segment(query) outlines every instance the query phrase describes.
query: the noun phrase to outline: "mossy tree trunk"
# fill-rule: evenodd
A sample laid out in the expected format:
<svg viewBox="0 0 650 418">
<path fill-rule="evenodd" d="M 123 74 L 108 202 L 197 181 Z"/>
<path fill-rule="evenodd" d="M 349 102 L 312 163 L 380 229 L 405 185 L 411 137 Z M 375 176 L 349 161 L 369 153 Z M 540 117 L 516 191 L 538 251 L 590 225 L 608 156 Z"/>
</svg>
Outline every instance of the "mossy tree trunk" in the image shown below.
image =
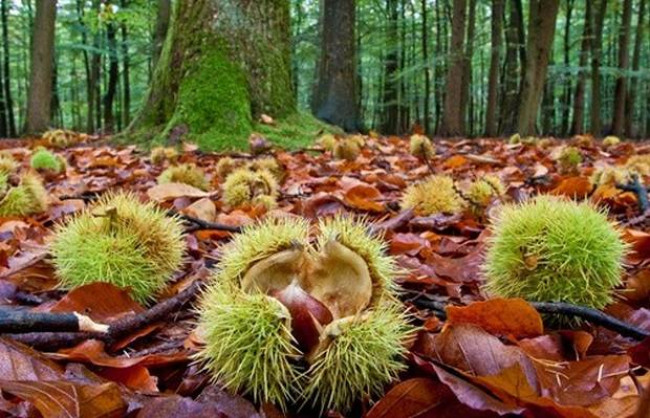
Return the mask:
<svg viewBox="0 0 650 418">
<path fill-rule="evenodd" d="M 184 135 L 206 149 L 233 148 L 245 144 L 254 122 L 263 113 L 279 119 L 296 110 L 290 75 L 290 21 L 288 0 L 183 0 L 175 3 L 171 25 L 157 64 L 148 96 L 139 114 L 129 128 L 129 133 L 136 135 L 148 134 L 153 139 L 175 140 Z"/>
</svg>

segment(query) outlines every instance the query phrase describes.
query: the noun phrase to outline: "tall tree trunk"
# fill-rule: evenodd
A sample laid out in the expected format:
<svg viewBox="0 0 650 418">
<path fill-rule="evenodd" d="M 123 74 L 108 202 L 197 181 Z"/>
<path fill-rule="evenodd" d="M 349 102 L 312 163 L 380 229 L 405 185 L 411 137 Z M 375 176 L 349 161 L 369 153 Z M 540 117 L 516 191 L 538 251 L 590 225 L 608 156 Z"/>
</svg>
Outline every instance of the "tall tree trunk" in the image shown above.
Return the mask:
<svg viewBox="0 0 650 418">
<path fill-rule="evenodd" d="M 460 112 L 463 119 L 463 131 L 471 135 L 473 131 L 472 98 L 470 91 L 472 83 L 472 64 L 476 15 L 476 0 L 469 0 L 469 11 L 467 27 L 467 33 L 465 45 L 465 52 L 464 57 L 461 96 L 461 108 Z"/>
<path fill-rule="evenodd" d="M 130 79 L 130 58 L 129 53 L 128 32 L 126 22 L 121 22 L 121 34 L 122 40 L 121 44 L 122 54 L 122 78 L 123 100 L 122 123 L 125 127 L 129 125 L 130 121 L 131 96 Z M 124 9 L 129 6 L 129 0 L 121 0 L 121 8 Z"/>
<path fill-rule="evenodd" d="M 48 129 L 50 122 L 50 115 L 52 91 L 52 75 L 54 55 L 54 44 L 56 9 L 56 0 L 36 0 L 36 11 L 31 58 L 30 81 L 28 97 L 27 114 L 25 126 L 25 132 L 31 134 L 43 132 Z"/>
<path fill-rule="evenodd" d="M 422 123 L 426 134 L 430 133 L 430 112 L 429 108 L 430 104 L 431 88 L 431 76 L 430 78 L 431 71 L 429 59 L 429 40 L 428 36 L 429 34 L 427 6 L 427 0 L 421 0 L 422 27 L 421 28 L 422 50 L 422 56 L 424 63 L 424 83 L 423 114 Z"/>
<path fill-rule="evenodd" d="M 399 103 L 398 105 L 399 82 L 396 77 L 397 75 L 399 59 L 397 45 L 394 44 L 389 47 L 385 56 L 384 69 L 384 88 L 383 101 L 382 131 L 385 133 L 397 133 L 398 129 Z M 389 21 L 387 25 L 387 34 L 386 39 L 390 42 L 397 42 L 398 32 L 398 0 L 387 0 L 386 6 Z"/>
<path fill-rule="evenodd" d="M 4 79 L 2 72 L 2 67 L 0 67 L 0 138 L 8 137 L 7 116 L 6 101 L 4 96 L 5 94 L 5 90 L 3 85 Z"/>
<path fill-rule="evenodd" d="M 601 88 L 600 69 L 602 54 L 603 26 L 607 8 L 607 0 L 594 0 L 595 11 L 594 18 L 591 26 L 593 34 L 591 70 L 591 76 L 592 94 L 590 118 L 591 119 L 590 128 L 592 134 L 597 137 L 601 136 L 602 132 L 601 111 Z"/>
<path fill-rule="evenodd" d="M 485 119 L 486 129 L 486 136 L 490 137 L 494 137 L 498 135 L 498 128 L 497 109 L 499 100 L 498 96 L 500 59 L 502 46 L 502 31 L 504 8 L 504 0 L 492 0 L 491 17 L 491 50 L 488 89 L 487 107 Z"/>
<path fill-rule="evenodd" d="M 113 133 L 115 128 L 114 106 L 114 101 L 117 90 L 119 71 L 117 44 L 117 32 L 116 23 L 111 21 L 107 23 L 106 30 L 108 45 L 109 67 L 109 75 L 106 93 L 103 99 L 104 111 L 104 131 L 107 133 Z"/>
<path fill-rule="evenodd" d="M 592 42 L 591 37 L 592 7 L 592 2 L 588 1 L 585 5 L 585 9 L 584 26 L 581 43 L 581 49 L 579 61 L 579 69 L 573 105 L 573 119 L 571 131 L 572 134 L 580 134 L 584 132 L 584 109 L 585 87 L 585 78 L 586 66 L 588 61 L 588 57 Z"/>
<path fill-rule="evenodd" d="M 624 73 L 628 70 L 629 64 L 629 48 L 630 32 L 632 9 L 632 0 L 624 0 L 623 5 L 623 12 L 621 26 L 619 30 L 618 61 L 618 65 L 620 73 L 617 78 L 616 82 L 614 108 L 613 123 L 612 121 L 614 135 L 621 136 L 624 134 L 625 122 L 626 83 L 627 75 Z"/>
<path fill-rule="evenodd" d="M 440 129 L 439 134 L 443 136 L 458 136 L 462 135 L 464 131 L 461 104 L 462 86 L 464 67 L 464 50 L 463 48 L 465 35 L 466 13 L 466 0 L 454 0 L 453 5 L 452 28 L 451 47 L 449 52 L 450 62 L 447 73 L 446 80 L 446 93 L 443 112 L 443 121 Z"/>
<path fill-rule="evenodd" d="M 640 0 L 639 4 L 638 19 L 636 29 L 633 57 L 632 60 L 632 71 L 635 73 L 639 72 L 641 55 L 641 46 L 643 41 L 644 31 L 644 23 L 646 3 L 647 0 Z M 635 75 L 631 78 L 630 83 L 626 98 L 626 115 L 627 113 L 625 133 L 629 137 L 633 137 L 638 136 L 634 129 L 634 119 L 637 89 L 638 87 L 638 76 Z M 638 130 L 640 133 L 641 129 Z"/>
<path fill-rule="evenodd" d="M 312 111 L 317 118 L 329 123 L 340 127 L 349 132 L 360 130 L 359 112 L 357 92 L 355 18 L 355 0 L 324 0 L 324 5 L 322 16 L 320 49 L 321 53 L 318 66 L 318 74 L 316 87 L 313 94 Z"/>
<path fill-rule="evenodd" d="M 433 80 L 435 81 L 434 86 L 435 123 L 434 128 L 435 133 L 439 130 L 441 121 L 442 108 L 441 104 L 444 99 L 444 91 L 443 84 L 438 81 L 443 77 L 444 71 L 444 60 L 437 60 L 434 64 L 434 73 Z M 434 52 L 434 56 L 439 57 L 445 54 L 446 36 L 443 36 L 443 29 L 447 26 L 442 24 L 443 20 L 443 2 L 438 1 L 435 3 L 436 21 L 435 25 L 436 29 L 436 39 Z"/>
<path fill-rule="evenodd" d="M 154 33 L 152 59 L 153 57 L 153 66 L 155 67 L 161 54 L 170 23 L 172 5 L 170 0 L 158 0 L 158 5 L 156 21 Z"/>
<path fill-rule="evenodd" d="M 571 28 L 574 0 L 566 0 L 566 13 L 564 35 L 564 66 L 565 70 L 568 70 L 570 63 L 571 41 Z M 562 103 L 562 117 L 561 134 L 563 135 L 567 134 L 569 130 L 571 93 L 571 77 L 567 76 L 564 79 L 564 91 Z"/>
<path fill-rule="evenodd" d="M 252 121 L 264 113 L 279 119 L 295 111 L 295 102 L 291 84 L 289 0 L 236 1 L 232 0 L 185 0 L 175 2 L 173 17 L 160 60 L 155 70 L 148 96 L 140 112 L 129 127 L 129 134 L 151 135 L 162 134 L 156 138 L 178 140 L 183 133 L 206 149 L 229 148 L 240 146 L 252 129 Z"/>
<path fill-rule="evenodd" d="M 7 134 L 11 137 L 15 137 L 17 134 L 16 125 L 13 106 L 13 102 L 11 88 L 10 62 L 11 60 L 10 56 L 8 28 L 8 18 L 9 0 L 2 0 L 1 5 L 2 34 L 3 44 L 3 67 L 2 76 L 4 79 L 3 85 L 4 89 L 4 96 L 6 108 Z"/>
<path fill-rule="evenodd" d="M 530 0 L 528 32 L 526 69 L 523 81 L 520 110 L 518 117 L 518 132 L 523 136 L 534 135 L 537 115 L 542 97 L 552 43 L 559 6 L 559 0 Z"/>
<path fill-rule="evenodd" d="M 506 49 L 505 66 L 502 83 L 502 92 L 501 96 L 502 100 L 500 120 L 500 132 L 508 134 L 514 133 L 517 128 L 517 113 L 519 109 L 520 86 L 519 86 L 525 66 L 525 48 L 521 40 L 526 36 L 522 33 L 523 27 L 523 16 L 521 12 L 521 0 L 512 0 L 508 2 L 509 6 L 509 15 L 505 32 L 506 44 Z"/>
</svg>

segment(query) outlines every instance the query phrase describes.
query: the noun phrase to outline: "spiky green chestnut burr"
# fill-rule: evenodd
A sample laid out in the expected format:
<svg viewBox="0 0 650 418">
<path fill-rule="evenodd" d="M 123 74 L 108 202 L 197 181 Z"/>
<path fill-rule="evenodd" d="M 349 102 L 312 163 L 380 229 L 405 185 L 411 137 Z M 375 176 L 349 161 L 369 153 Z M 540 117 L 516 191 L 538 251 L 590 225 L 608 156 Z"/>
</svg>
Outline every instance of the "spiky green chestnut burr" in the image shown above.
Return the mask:
<svg viewBox="0 0 650 418">
<path fill-rule="evenodd" d="M 203 170 L 202 170 L 194 164 L 180 164 L 182 165 L 172 166 L 166 169 L 158 176 L 157 181 L 159 184 L 172 183 L 181 183 L 190 185 L 204 191 L 209 189 L 209 184 L 205 177 Z"/>
<path fill-rule="evenodd" d="M 196 357 L 213 378 L 235 392 L 250 393 L 255 402 L 273 402 L 285 410 L 287 402 L 291 402 L 298 393 L 296 384 L 300 379 L 300 373 L 295 364 L 301 353 L 296 349 L 291 333 L 291 318 L 287 309 L 276 299 L 260 293 L 250 294 L 231 284 L 217 283 L 202 295 L 199 327 L 204 335 L 206 344 Z"/>
<path fill-rule="evenodd" d="M 430 159 L 434 157 L 436 152 L 435 147 L 429 138 L 423 135 L 415 134 L 410 137 L 409 146 L 411 154 L 417 157 L 426 159 Z"/>
<path fill-rule="evenodd" d="M 243 164 L 241 160 L 236 160 L 230 157 L 222 157 L 218 162 L 216 166 L 216 172 L 219 179 L 223 180 L 236 169 L 241 168 Z"/>
<path fill-rule="evenodd" d="M 487 206 L 493 198 L 501 196 L 505 193 L 505 187 L 501 181 L 500 178 L 494 175 L 486 175 L 471 184 L 467 191 L 466 197 L 475 205 L 482 207 Z"/>
<path fill-rule="evenodd" d="M 47 192 L 41 180 L 36 174 L 28 172 L 22 176 L 18 185 L 12 187 L 8 182 L 8 174 L 4 174 L 5 191 L 4 194 L 0 193 L 0 216 L 24 216 L 39 213 L 44 211 L 48 208 L 49 201 Z"/>
<path fill-rule="evenodd" d="M 348 137 L 350 138 L 345 138 L 338 141 L 336 143 L 333 150 L 333 155 L 336 159 L 340 159 L 349 161 L 353 161 L 357 159 L 361 152 L 361 147 L 359 144 L 359 140 L 354 137 Z"/>
<path fill-rule="evenodd" d="M 310 367 L 307 371 L 309 379 L 304 391 L 305 402 L 310 403 L 322 412 L 331 409 L 344 413 L 348 411 L 354 401 L 365 395 L 375 397 L 383 393 L 384 387 L 389 381 L 397 379 L 399 373 L 407 368 L 401 360 L 407 352 L 403 342 L 412 335 L 413 330 L 409 327 L 403 314 L 393 307 L 382 307 L 377 310 L 366 312 L 360 315 L 346 317 L 335 321 L 326 326 L 322 333 L 319 345 L 312 357 Z"/>
<path fill-rule="evenodd" d="M 59 173 L 65 170 L 67 165 L 64 158 L 55 154 L 44 148 L 40 148 L 35 151 L 30 160 L 30 167 L 39 171 L 48 171 L 54 173 Z"/>
<path fill-rule="evenodd" d="M 578 149 L 574 147 L 565 147 L 560 153 L 557 159 L 559 166 L 560 170 L 564 172 L 572 172 L 577 171 L 578 167 L 582 161 L 582 155 Z"/>
<path fill-rule="evenodd" d="M 608 221 L 606 215 L 585 203 L 579 204 L 546 196 L 539 196 L 533 200 L 519 205 L 504 206 L 492 226 L 492 233 L 483 269 L 487 278 L 486 287 L 489 293 L 501 297 L 519 297 L 532 301 L 565 302 L 600 309 L 612 301 L 613 289 L 620 284 L 626 247 L 617 231 Z"/>
<path fill-rule="evenodd" d="M 199 328 L 207 343 L 197 356 L 216 379 L 230 389 L 251 392 L 256 401 L 271 401 L 284 408 L 287 402 L 299 401 L 311 403 L 322 411 L 333 408 L 344 412 L 365 395 L 374 396 L 404 368 L 405 341 L 413 332 L 395 298 L 394 279 L 397 272 L 395 261 L 385 254 L 386 245 L 381 238 L 371 235 L 369 223 L 348 218 L 337 217 L 319 222 L 315 241 L 310 239 L 308 222 L 296 218 L 270 219 L 247 228 L 223 248 L 221 261 L 210 288 L 199 304 Z M 287 312 L 279 312 L 271 300 L 280 303 Z"/>
<path fill-rule="evenodd" d="M 122 288 L 128 288 L 135 299 L 144 303 L 154 298 L 156 293 L 163 288 L 174 271 L 180 267 L 185 247 L 181 220 L 168 216 L 165 211 L 156 207 L 154 203 L 141 203 L 136 196 L 126 193 L 104 195 L 92 209 L 86 210 L 66 224 L 56 227 L 55 236 L 50 248 L 57 274 L 63 288 L 69 289 L 98 281 L 111 283 Z"/>
<path fill-rule="evenodd" d="M 610 136 L 612 135 L 605 137 L 602 141 L 602 145 L 605 147 L 611 147 L 620 144 L 621 140 L 616 136 Z"/>
<path fill-rule="evenodd" d="M 150 159 L 153 164 L 159 165 L 166 161 L 175 162 L 178 158 L 178 151 L 173 147 L 155 147 L 151 149 L 150 155 Z"/>
<path fill-rule="evenodd" d="M 324 134 L 318 138 L 316 142 L 316 144 L 321 146 L 321 147 L 327 151 L 333 152 L 336 144 L 337 140 L 335 136 L 331 134 Z"/>
<path fill-rule="evenodd" d="M 4 154 L 0 154 L 0 172 L 8 174 L 12 173 L 18 169 L 19 165 L 13 158 L 10 154 L 6 153 L 6 154 L 2 153 Z"/>
<path fill-rule="evenodd" d="M 226 204 L 232 207 L 236 207 L 248 204 L 255 204 L 256 197 L 267 196 L 274 201 L 277 199 L 278 191 L 278 184 L 274 176 L 266 170 L 253 171 L 247 168 L 242 168 L 234 171 L 227 177 L 223 185 L 223 199 Z M 267 198 L 265 204 L 270 203 Z"/>
<path fill-rule="evenodd" d="M 420 182 L 410 185 L 405 191 L 402 198 L 401 204 L 403 208 L 412 208 L 419 216 L 427 216 L 439 213 L 457 213 L 463 210 L 465 206 L 465 202 L 455 188 L 453 179 L 451 177 L 442 175 L 434 175 Z"/>
<path fill-rule="evenodd" d="M 285 170 L 283 166 L 273 157 L 266 157 L 251 161 L 248 165 L 248 168 L 253 171 L 265 170 L 271 173 L 275 178 L 278 182 L 282 182 L 285 176 Z"/>
</svg>

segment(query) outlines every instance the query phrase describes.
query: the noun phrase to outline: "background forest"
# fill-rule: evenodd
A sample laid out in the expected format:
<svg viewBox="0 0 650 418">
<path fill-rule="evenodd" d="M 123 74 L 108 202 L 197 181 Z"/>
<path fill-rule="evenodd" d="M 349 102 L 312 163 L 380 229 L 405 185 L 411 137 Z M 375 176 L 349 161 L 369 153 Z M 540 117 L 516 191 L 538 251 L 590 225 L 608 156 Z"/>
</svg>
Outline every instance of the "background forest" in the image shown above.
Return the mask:
<svg viewBox="0 0 650 418">
<path fill-rule="evenodd" d="M 416 124 L 433 136 L 501 136 L 517 132 L 562 137 L 585 132 L 599 136 L 610 133 L 637 138 L 650 135 L 650 57 L 647 0 L 543 1 L 503 0 L 342 0 L 328 2 L 340 12 L 327 22 L 319 0 L 291 0 L 291 77 L 298 108 L 307 111 L 314 107 L 322 33 L 335 31 L 348 39 L 355 61 L 345 76 L 356 76 L 356 122 L 333 122 L 349 130 L 374 129 L 386 134 L 409 133 Z M 92 133 L 115 133 L 127 127 L 144 100 L 169 25 L 172 0 L 58 0 L 56 9 L 50 126 Z M 0 93 L 0 135 L 12 138 L 25 132 L 30 74 L 30 50 L 34 48 L 35 0 L 2 0 L 2 36 Z M 525 91 L 526 80 L 536 80 L 542 99 Z M 550 43 L 547 69 L 544 57 L 536 62 L 537 51 L 544 51 L 546 38 Z M 344 30 L 347 20 L 355 24 L 353 30 Z"/>
</svg>

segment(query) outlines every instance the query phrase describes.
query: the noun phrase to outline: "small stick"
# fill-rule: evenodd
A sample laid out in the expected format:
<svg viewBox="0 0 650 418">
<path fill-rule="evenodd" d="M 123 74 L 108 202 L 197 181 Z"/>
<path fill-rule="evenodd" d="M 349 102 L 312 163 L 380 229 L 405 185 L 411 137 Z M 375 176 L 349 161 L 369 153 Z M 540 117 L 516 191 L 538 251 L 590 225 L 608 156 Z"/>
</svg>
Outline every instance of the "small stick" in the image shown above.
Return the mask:
<svg viewBox="0 0 650 418">
<path fill-rule="evenodd" d="M 50 332 L 60 331 L 65 332 L 91 332 L 104 333 L 108 332 L 109 326 L 97 323 L 87 316 L 76 313 L 52 313 L 2 309 L 0 312 L 0 333 L 24 333 L 45 331 Z"/>
<path fill-rule="evenodd" d="M 650 336 L 650 332 L 627 323 L 598 310 L 582 306 L 559 302 L 529 302 L 539 313 L 556 314 L 568 316 L 574 316 L 616 332 L 623 336 L 637 340 L 642 340 Z M 444 310 L 447 304 L 443 302 L 433 301 L 422 298 L 417 298 L 411 301 L 414 305 L 423 308 L 431 309 L 438 318 L 442 319 L 446 319 L 446 314 Z"/>
<path fill-rule="evenodd" d="M 242 228 L 238 226 L 235 226 L 219 223 L 205 221 L 188 215 L 171 210 L 167 212 L 170 216 L 176 216 L 186 221 L 194 224 L 199 227 L 193 230 L 199 229 L 204 230 L 217 230 L 230 232 L 235 233 L 241 232 Z"/>
<path fill-rule="evenodd" d="M 644 214 L 650 207 L 648 199 L 648 190 L 641 182 L 638 175 L 634 174 L 632 177 L 632 182 L 625 184 L 617 184 L 616 187 L 621 190 L 626 191 L 633 192 L 637 196 L 640 213 Z"/>
<path fill-rule="evenodd" d="M 117 320 L 110 324 L 106 333 L 90 332 L 34 332 L 7 334 L 8 337 L 38 349 L 46 349 L 51 351 L 76 345 L 87 339 L 98 339 L 111 344 L 130 333 L 163 319 L 196 297 L 201 287 L 200 282 L 196 282 L 173 297 L 166 300 L 137 315 L 131 315 Z"/>
</svg>

